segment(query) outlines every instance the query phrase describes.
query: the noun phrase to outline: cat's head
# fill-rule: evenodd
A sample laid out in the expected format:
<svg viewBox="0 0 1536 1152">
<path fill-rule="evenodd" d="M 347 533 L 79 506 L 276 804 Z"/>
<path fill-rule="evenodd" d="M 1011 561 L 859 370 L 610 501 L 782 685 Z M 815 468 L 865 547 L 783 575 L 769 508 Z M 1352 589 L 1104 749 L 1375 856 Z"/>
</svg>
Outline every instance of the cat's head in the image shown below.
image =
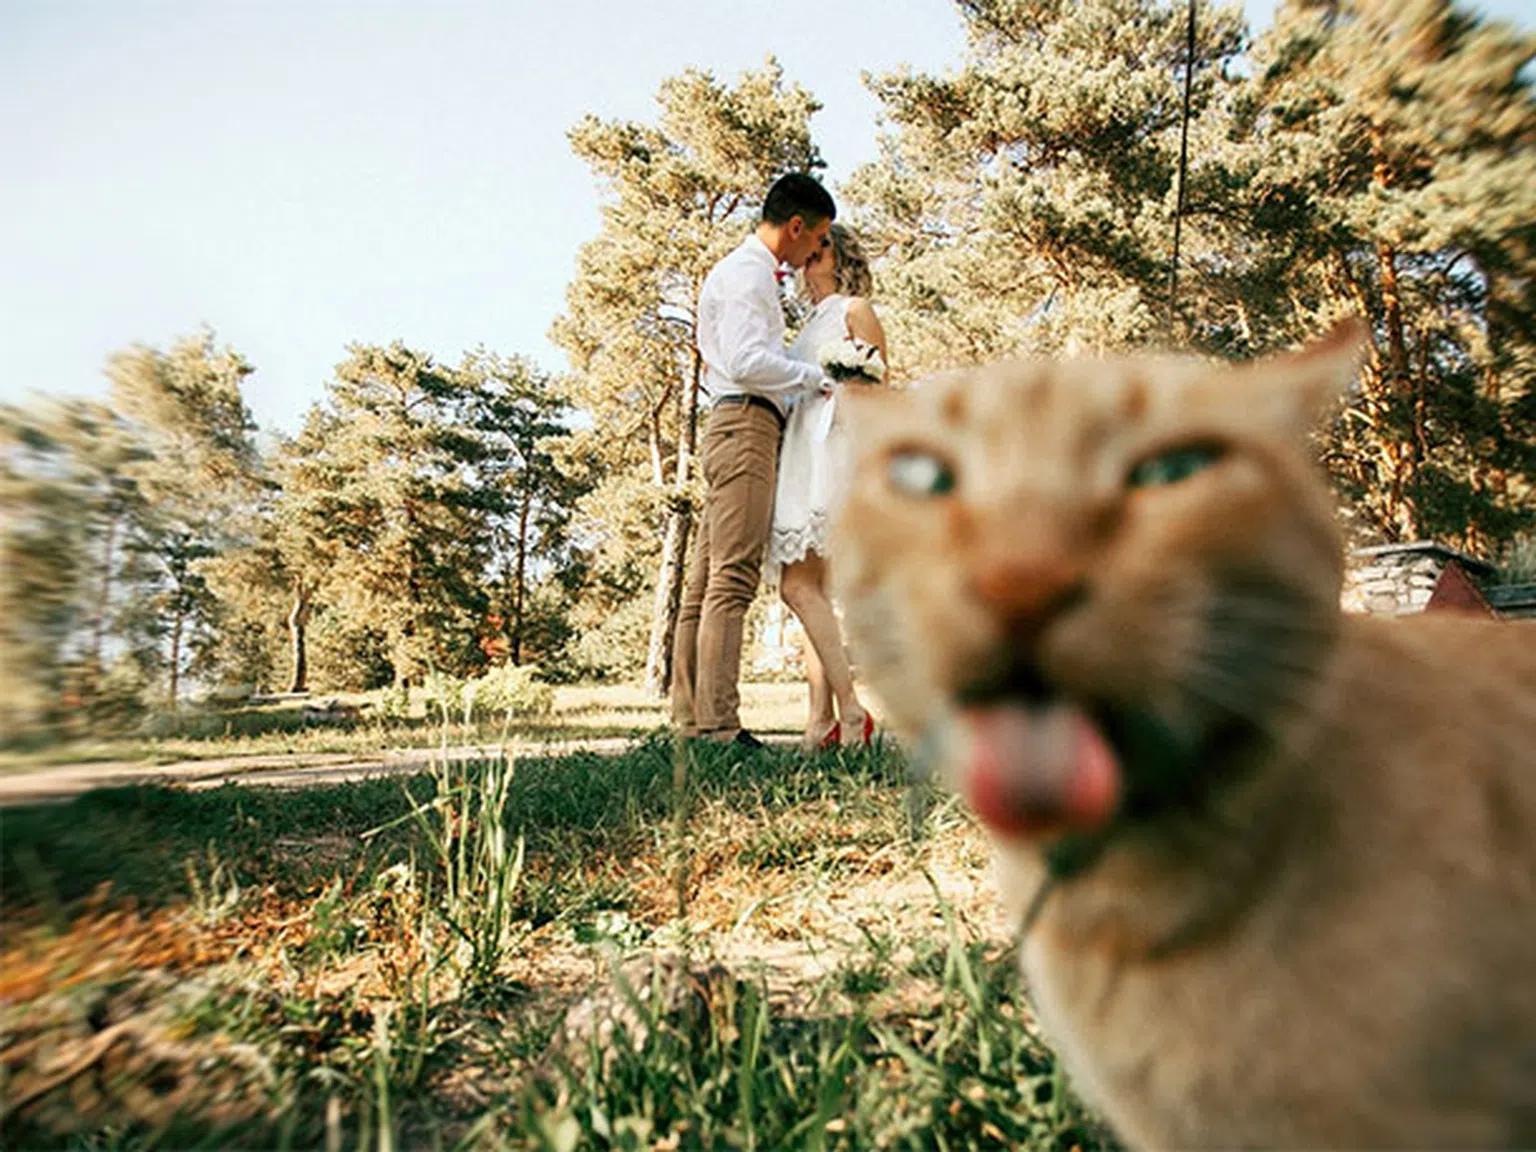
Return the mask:
<svg viewBox="0 0 1536 1152">
<path fill-rule="evenodd" d="M 1331 647 L 1339 619 L 1342 549 L 1330 495 L 1311 458 L 1306 434 L 1354 377 L 1362 335 L 1347 324 L 1312 348 L 1240 366 L 1171 358 L 1006 363 L 931 379 L 913 391 L 854 397 L 847 416 L 854 446 L 851 482 L 833 534 L 832 570 L 859 670 L 879 694 L 899 732 L 928 739 L 950 775 L 994 831 L 1019 841 L 1082 839 L 1115 824 L 1197 805 L 1259 745 L 1284 739 L 1303 711 L 1312 673 Z"/>
</svg>

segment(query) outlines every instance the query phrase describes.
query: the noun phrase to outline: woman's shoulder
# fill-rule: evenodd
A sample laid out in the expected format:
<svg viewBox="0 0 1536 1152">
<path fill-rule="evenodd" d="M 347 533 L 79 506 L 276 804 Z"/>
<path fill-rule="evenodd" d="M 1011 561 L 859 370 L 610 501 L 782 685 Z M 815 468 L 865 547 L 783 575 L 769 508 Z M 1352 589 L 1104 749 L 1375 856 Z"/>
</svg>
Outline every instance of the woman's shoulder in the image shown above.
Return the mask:
<svg viewBox="0 0 1536 1152">
<path fill-rule="evenodd" d="M 875 313 L 873 305 L 869 298 L 862 296 L 850 296 L 845 298 L 845 315 L 874 317 Z"/>
<path fill-rule="evenodd" d="M 883 327 L 870 300 L 866 296 L 849 297 L 845 308 L 842 313 L 845 325 L 850 333 L 877 343 L 882 339 Z"/>
</svg>

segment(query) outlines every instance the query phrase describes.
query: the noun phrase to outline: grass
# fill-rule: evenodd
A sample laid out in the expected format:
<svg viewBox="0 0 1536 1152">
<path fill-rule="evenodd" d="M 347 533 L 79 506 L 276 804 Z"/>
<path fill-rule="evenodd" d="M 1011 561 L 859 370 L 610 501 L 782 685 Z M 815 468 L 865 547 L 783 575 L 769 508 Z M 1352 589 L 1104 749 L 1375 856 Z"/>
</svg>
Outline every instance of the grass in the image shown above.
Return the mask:
<svg viewBox="0 0 1536 1152">
<path fill-rule="evenodd" d="M 70 740 L 16 740 L 0 749 L 0 772 L 28 771 L 58 765 L 124 761 L 154 764 L 242 756 L 295 754 L 372 756 L 386 749 L 436 748 L 443 736 L 440 726 L 429 721 L 419 692 L 410 714 L 386 719 L 378 713 L 383 693 L 359 693 L 233 706 L 189 706 L 176 713 L 149 716 L 134 733 Z M 509 728 L 500 720 L 469 726 L 454 725 L 454 738 L 468 744 L 497 742 L 505 733 L 529 743 L 629 737 L 656 729 L 668 721 L 667 706 L 636 686 L 557 686 L 551 715 L 514 719 Z M 792 684 L 762 683 L 743 685 L 743 719 L 750 729 L 767 733 L 798 733 L 804 720 L 804 687 Z M 360 710 L 355 717 L 324 720 L 313 715 L 320 705 L 333 701 Z"/>
<path fill-rule="evenodd" d="M 450 767 L 411 778 L 299 790 L 123 788 L 1 814 L 0 1145 L 112 1149 L 257 1147 L 592 1149 L 1096 1148 L 1109 1140 L 1067 1090 L 1018 990 L 1014 954 L 993 916 L 982 838 L 952 802 L 932 803 L 916 839 L 908 828 L 904 762 L 892 747 L 807 758 L 703 748 L 679 766 L 671 742 L 655 736 L 620 756 L 575 755 Z"/>
</svg>

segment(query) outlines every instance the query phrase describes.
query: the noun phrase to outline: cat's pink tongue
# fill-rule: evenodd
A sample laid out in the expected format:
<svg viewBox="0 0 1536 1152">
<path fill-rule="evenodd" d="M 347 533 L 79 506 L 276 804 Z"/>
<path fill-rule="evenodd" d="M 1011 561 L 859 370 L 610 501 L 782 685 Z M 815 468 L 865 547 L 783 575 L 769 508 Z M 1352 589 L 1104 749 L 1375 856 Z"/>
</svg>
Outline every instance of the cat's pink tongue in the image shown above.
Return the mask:
<svg viewBox="0 0 1536 1152">
<path fill-rule="evenodd" d="M 961 721 L 968 734 L 968 759 L 963 769 L 964 791 L 974 810 L 993 831 L 1002 835 L 1035 836 L 1096 829 L 1111 819 L 1119 799 L 1120 773 L 1115 755 L 1095 725 L 1078 709 L 1062 703 L 1043 708 L 1008 705 L 966 709 Z"/>
</svg>

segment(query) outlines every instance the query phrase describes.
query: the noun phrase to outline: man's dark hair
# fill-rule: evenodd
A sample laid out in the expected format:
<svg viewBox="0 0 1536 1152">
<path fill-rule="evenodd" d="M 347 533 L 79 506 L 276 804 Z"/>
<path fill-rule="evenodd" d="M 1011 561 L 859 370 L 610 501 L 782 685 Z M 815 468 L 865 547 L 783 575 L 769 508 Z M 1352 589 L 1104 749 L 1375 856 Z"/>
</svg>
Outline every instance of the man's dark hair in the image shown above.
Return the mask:
<svg viewBox="0 0 1536 1152">
<path fill-rule="evenodd" d="M 835 219 L 836 209 L 832 196 L 814 177 L 802 172 L 792 172 L 778 178 L 769 190 L 763 204 L 762 217 L 764 221 L 777 225 L 787 224 L 792 217 L 799 215 L 807 224 L 814 225 L 825 219 Z"/>
</svg>

